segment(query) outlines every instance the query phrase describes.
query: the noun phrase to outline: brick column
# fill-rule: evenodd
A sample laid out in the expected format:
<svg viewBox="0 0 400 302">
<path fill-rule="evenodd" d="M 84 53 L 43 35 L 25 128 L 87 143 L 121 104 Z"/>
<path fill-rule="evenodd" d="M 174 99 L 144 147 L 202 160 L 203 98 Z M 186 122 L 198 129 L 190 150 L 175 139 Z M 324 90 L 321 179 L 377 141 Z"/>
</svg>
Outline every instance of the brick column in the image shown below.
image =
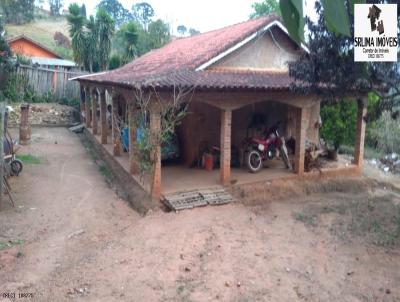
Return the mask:
<svg viewBox="0 0 400 302">
<path fill-rule="evenodd" d="M 113 155 L 116 156 L 120 156 L 121 152 L 121 135 L 119 132 L 120 124 L 119 126 L 118 111 L 118 101 L 117 97 L 113 94 L 112 101 L 112 133 L 113 151 Z"/>
<path fill-rule="evenodd" d="M 296 128 L 295 133 L 296 131 L 295 142 L 296 140 L 295 149 L 295 162 L 294 166 L 295 170 L 295 173 L 299 175 L 303 175 L 304 173 L 305 150 L 306 132 L 308 124 L 307 114 L 308 110 L 307 108 L 296 108 Z"/>
<path fill-rule="evenodd" d="M 357 119 L 356 138 L 354 154 L 354 164 L 357 165 L 360 170 L 362 170 L 363 166 L 364 152 L 364 145 L 365 135 L 366 123 L 364 119 L 366 115 L 367 111 L 366 101 L 362 100 L 358 100 L 358 110 Z"/>
<path fill-rule="evenodd" d="M 151 185 L 151 195 L 154 200 L 160 200 L 161 196 L 161 147 L 159 144 L 154 151 L 156 157 L 153 169 L 154 169 L 153 177 Z M 152 135 L 154 139 L 159 140 L 156 138 L 160 135 L 161 127 L 161 123 L 160 108 L 154 106 L 150 111 L 150 130 Z"/>
<path fill-rule="evenodd" d="M 85 87 L 85 117 L 86 127 L 89 128 L 91 127 L 91 122 L 90 105 L 90 101 L 91 103 L 90 96 L 90 87 Z"/>
<path fill-rule="evenodd" d="M 140 171 L 137 158 L 136 140 L 136 136 L 137 126 L 135 118 L 136 109 L 136 105 L 135 100 L 131 100 L 128 110 L 129 110 L 128 114 L 129 132 L 129 153 L 130 173 L 133 174 L 138 174 Z"/>
<path fill-rule="evenodd" d="M 91 89 L 92 108 L 92 127 L 93 135 L 97 135 L 98 133 L 98 121 L 97 116 L 98 98 L 98 93 L 96 87 L 95 89 Z"/>
<path fill-rule="evenodd" d="M 106 96 L 106 92 L 104 88 L 100 88 L 99 94 L 100 108 L 100 125 L 101 139 L 101 143 L 103 144 L 107 144 L 107 135 L 108 131 L 107 118 L 107 111 Z"/>
<path fill-rule="evenodd" d="M 231 165 L 231 129 L 232 111 L 229 109 L 225 109 L 227 110 L 222 109 L 221 114 L 220 144 L 221 153 L 220 164 L 220 180 L 223 185 L 230 185 Z"/>
<path fill-rule="evenodd" d="M 84 123 L 86 122 L 85 113 L 84 115 L 85 109 L 85 91 L 84 87 L 80 87 L 80 118 L 82 123 Z"/>
</svg>

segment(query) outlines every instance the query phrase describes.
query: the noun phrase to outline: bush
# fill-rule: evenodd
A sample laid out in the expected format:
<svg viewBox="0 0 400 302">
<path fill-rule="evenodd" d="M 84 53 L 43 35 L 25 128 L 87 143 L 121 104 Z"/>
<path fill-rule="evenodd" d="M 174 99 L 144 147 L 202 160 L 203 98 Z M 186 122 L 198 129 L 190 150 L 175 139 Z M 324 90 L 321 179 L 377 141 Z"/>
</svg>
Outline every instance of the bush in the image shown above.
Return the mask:
<svg viewBox="0 0 400 302">
<path fill-rule="evenodd" d="M 39 97 L 30 85 L 26 76 L 21 75 L 14 72 L 9 75 L 6 86 L 4 89 L 4 96 L 8 101 L 13 102 L 23 102 L 34 103 L 40 101 Z"/>
<path fill-rule="evenodd" d="M 112 70 L 118 68 L 122 65 L 122 61 L 120 56 L 118 55 L 112 55 L 109 62 L 109 70 Z"/>
<path fill-rule="evenodd" d="M 381 116 L 369 129 L 368 133 L 369 141 L 374 141 L 378 150 L 382 151 L 387 154 L 395 152 L 400 153 L 400 118 L 393 118 L 391 112 L 387 111 L 384 111 Z"/>
<path fill-rule="evenodd" d="M 338 149 L 340 145 L 344 144 L 353 145 L 355 137 L 356 124 L 357 114 L 357 103 L 353 101 L 346 100 L 342 100 L 334 104 L 322 104 L 321 109 L 321 117 L 322 121 L 321 136 L 324 140 L 333 145 L 335 149 Z"/>
</svg>

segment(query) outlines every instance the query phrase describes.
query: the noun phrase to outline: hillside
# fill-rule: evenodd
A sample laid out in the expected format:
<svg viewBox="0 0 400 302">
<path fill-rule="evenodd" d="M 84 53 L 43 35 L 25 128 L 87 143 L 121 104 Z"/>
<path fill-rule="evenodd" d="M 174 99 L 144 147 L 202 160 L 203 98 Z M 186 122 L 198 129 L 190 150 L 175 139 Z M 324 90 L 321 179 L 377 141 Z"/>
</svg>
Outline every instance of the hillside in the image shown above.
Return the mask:
<svg viewBox="0 0 400 302">
<path fill-rule="evenodd" d="M 46 19 L 40 19 L 26 24 L 20 25 L 13 25 L 9 24 L 5 26 L 6 30 L 7 36 L 11 38 L 23 34 L 28 37 L 34 40 L 39 42 L 45 46 L 49 48 L 65 58 L 71 58 L 72 54 L 71 50 L 68 50 L 64 48 L 57 47 L 53 38 L 55 32 L 60 32 L 69 37 L 67 20 L 64 18 L 58 18 L 56 19 L 48 18 Z"/>
</svg>

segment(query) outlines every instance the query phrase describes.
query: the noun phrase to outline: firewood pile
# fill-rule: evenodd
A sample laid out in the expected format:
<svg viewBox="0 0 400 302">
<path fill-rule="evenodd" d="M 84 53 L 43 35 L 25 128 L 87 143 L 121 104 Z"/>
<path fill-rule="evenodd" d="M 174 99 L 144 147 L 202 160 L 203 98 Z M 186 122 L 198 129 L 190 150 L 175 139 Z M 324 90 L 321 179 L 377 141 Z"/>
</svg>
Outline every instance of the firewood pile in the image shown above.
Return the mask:
<svg viewBox="0 0 400 302">
<path fill-rule="evenodd" d="M 317 170 L 321 172 L 321 168 L 322 168 L 324 164 L 323 157 L 328 159 L 337 161 L 338 160 L 337 156 L 337 152 L 334 150 L 329 150 L 325 144 L 321 143 L 318 145 L 310 141 L 306 141 L 305 156 L 305 172 L 309 172 L 313 170 Z"/>
</svg>

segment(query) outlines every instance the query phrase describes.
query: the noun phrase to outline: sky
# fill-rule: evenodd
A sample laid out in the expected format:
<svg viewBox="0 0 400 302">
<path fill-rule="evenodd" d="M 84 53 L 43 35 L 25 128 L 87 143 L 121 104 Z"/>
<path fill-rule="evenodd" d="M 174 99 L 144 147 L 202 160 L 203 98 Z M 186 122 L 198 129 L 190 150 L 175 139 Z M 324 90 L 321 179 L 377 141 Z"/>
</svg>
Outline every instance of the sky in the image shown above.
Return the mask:
<svg viewBox="0 0 400 302">
<path fill-rule="evenodd" d="M 141 0 L 137 1 L 129 0 L 120 0 L 126 9 L 130 9 L 134 3 L 146 1 L 153 7 L 156 13 L 156 18 L 160 18 L 168 22 L 173 30 L 176 31 L 177 26 L 182 24 L 189 28 L 193 28 L 203 32 L 223 27 L 248 20 L 249 16 L 252 11 L 251 4 L 256 1 L 260 0 L 174 0 Z M 81 5 L 85 3 L 88 14 L 93 14 L 96 6 L 99 0 L 65 0 L 66 8 L 69 3 L 76 2 Z M 312 8 L 315 0 L 305 0 L 308 8 L 306 10 L 312 14 Z"/>
</svg>

